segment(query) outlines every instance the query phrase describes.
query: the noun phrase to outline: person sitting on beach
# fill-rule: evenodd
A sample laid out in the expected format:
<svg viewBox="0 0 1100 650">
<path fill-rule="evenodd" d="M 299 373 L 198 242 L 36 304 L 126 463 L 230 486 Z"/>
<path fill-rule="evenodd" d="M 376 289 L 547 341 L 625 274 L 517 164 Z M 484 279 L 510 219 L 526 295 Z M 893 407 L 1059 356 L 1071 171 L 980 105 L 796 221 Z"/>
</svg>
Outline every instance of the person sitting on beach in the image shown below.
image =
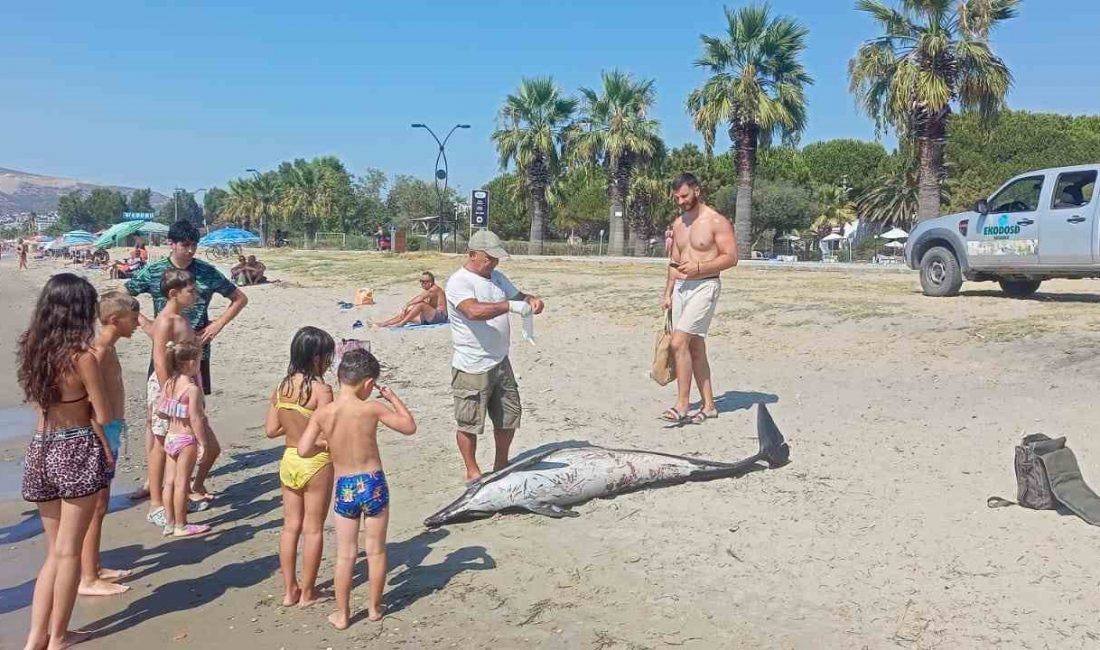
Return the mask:
<svg viewBox="0 0 1100 650">
<path fill-rule="evenodd" d="M 238 264 L 231 268 L 231 280 L 236 284 L 241 284 L 241 280 L 248 266 L 246 259 L 244 255 L 238 255 Z"/>
<path fill-rule="evenodd" d="M 335 355 L 335 341 L 329 334 L 315 327 L 305 326 L 295 334 L 290 347 L 290 362 L 286 374 L 272 394 L 265 424 L 267 438 L 285 436 L 285 450 L 279 465 L 284 513 L 284 523 L 279 546 L 279 559 L 285 586 L 283 606 L 309 607 L 321 598 L 316 589 L 316 581 L 323 553 L 324 536 L 323 531 L 333 488 L 333 470 L 329 454 L 321 452 L 308 459 L 298 456 L 298 444 L 315 411 L 333 401 L 332 389 L 323 379 Z M 296 567 L 299 539 L 304 537 L 302 582 L 297 580 Z"/>
<path fill-rule="evenodd" d="M 260 284 L 268 281 L 265 276 L 266 265 L 256 259 L 256 255 L 249 255 L 247 261 L 246 273 L 249 280 L 249 284 Z"/>
<path fill-rule="evenodd" d="M 371 322 L 374 329 L 389 327 L 401 327 L 409 324 L 420 325 L 442 324 L 448 322 L 447 305 L 445 294 L 442 288 L 436 284 L 434 274 L 425 270 L 420 277 L 421 292 L 406 304 L 398 315 L 380 323 Z"/>
<path fill-rule="evenodd" d="M 336 474 L 334 510 L 336 514 L 337 554 L 334 579 L 337 610 L 327 618 L 336 629 L 346 629 L 351 621 L 350 599 L 360 525 L 365 517 L 365 552 L 367 556 L 369 585 L 368 618 L 375 622 L 383 618 L 382 597 L 387 574 L 386 534 L 389 517 L 389 492 L 380 457 L 376 432 L 380 423 L 401 434 L 412 435 L 418 430 L 414 417 L 400 399 L 387 386 L 377 387 L 381 364 L 370 352 L 359 349 L 344 353 L 337 372 L 340 388 L 337 398 L 314 413 L 298 445 L 298 456 L 311 458 L 323 450 L 324 442 L 318 439 L 324 436 Z M 376 388 L 388 405 L 369 399 Z"/>
</svg>

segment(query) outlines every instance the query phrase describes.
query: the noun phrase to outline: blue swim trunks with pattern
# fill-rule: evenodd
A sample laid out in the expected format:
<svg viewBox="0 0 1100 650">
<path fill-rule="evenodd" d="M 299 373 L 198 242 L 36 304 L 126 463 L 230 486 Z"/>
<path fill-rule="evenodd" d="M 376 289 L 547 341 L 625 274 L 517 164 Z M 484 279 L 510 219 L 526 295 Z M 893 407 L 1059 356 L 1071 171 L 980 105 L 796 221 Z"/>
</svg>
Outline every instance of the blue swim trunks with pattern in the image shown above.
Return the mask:
<svg viewBox="0 0 1100 650">
<path fill-rule="evenodd" d="M 376 472 L 337 477 L 335 488 L 334 509 L 335 513 L 346 518 L 357 519 L 364 515 L 371 517 L 379 515 L 387 506 L 389 502 L 389 493 L 384 473 L 380 470 Z"/>
</svg>

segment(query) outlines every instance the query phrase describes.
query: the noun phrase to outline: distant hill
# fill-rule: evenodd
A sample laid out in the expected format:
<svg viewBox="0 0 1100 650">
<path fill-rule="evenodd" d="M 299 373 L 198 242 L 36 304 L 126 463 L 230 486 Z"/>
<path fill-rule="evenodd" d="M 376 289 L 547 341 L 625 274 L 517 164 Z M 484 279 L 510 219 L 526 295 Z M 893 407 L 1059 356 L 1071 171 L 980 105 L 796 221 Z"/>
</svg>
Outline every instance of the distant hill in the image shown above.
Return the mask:
<svg viewBox="0 0 1100 650">
<path fill-rule="evenodd" d="M 56 211 L 60 197 L 75 190 L 88 193 L 97 188 L 104 188 L 118 190 L 128 195 L 137 188 L 101 185 L 72 179 L 34 174 L 0 167 L 0 216 L 9 214 L 33 211 L 39 213 L 47 213 Z M 151 199 L 154 209 L 168 202 L 170 197 L 152 191 Z"/>
</svg>

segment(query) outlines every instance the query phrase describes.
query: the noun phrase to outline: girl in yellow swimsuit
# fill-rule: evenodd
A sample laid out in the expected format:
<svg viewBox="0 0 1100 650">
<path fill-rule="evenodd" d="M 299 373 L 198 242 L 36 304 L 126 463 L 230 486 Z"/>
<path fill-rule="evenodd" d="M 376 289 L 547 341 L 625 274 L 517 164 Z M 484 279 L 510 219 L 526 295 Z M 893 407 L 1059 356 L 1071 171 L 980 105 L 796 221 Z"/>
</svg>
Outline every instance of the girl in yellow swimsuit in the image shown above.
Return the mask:
<svg viewBox="0 0 1100 650">
<path fill-rule="evenodd" d="M 300 329 L 292 340 L 287 373 L 272 395 L 265 425 L 268 438 L 284 436 L 286 447 L 279 468 L 284 510 L 284 524 L 280 541 L 280 565 L 285 584 L 284 606 L 307 607 L 321 599 L 315 586 L 323 551 L 323 526 L 328 513 L 333 487 L 333 470 L 329 453 L 323 452 L 309 458 L 300 458 L 296 448 L 314 410 L 332 401 L 332 388 L 322 380 L 333 360 L 335 348 L 333 337 L 318 328 L 308 326 Z M 298 581 L 296 571 L 297 549 L 300 538 L 304 538 L 302 581 Z"/>
</svg>

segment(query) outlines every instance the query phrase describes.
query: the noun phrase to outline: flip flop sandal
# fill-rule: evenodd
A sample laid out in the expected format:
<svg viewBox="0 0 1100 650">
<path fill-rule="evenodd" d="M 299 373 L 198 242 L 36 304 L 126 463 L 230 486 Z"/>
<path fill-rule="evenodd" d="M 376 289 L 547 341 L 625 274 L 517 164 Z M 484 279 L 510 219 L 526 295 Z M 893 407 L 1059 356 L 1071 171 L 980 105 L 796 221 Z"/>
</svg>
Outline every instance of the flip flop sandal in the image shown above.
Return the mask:
<svg viewBox="0 0 1100 650">
<path fill-rule="evenodd" d="M 187 508 L 187 513 L 193 513 L 202 512 L 210 508 L 210 504 L 208 501 L 200 499 L 201 500 L 188 499 Z"/>
<path fill-rule="evenodd" d="M 716 410 L 708 412 L 704 411 L 701 409 L 697 409 L 688 415 L 691 423 L 697 425 L 705 423 L 708 419 L 717 419 L 719 412 Z"/>
<path fill-rule="evenodd" d="M 658 417 L 663 421 L 678 424 L 683 424 L 689 420 L 688 416 L 679 412 L 675 407 L 670 407 Z"/>
<path fill-rule="evenodd" d="M 163 506 L 154 510 L 146 515 L 146 520 L 153 525 L 163 528 L 167 523 L 165 508 Z"/>
<path fill-rule="evenodd" d="M 176 528 L 174 532 L 172 533 L 173 537 L 187 537 L 200 535 L 209 532 L 211 528 L 207 525 L 189 524 L 181 528 Z"/>
</svg>

